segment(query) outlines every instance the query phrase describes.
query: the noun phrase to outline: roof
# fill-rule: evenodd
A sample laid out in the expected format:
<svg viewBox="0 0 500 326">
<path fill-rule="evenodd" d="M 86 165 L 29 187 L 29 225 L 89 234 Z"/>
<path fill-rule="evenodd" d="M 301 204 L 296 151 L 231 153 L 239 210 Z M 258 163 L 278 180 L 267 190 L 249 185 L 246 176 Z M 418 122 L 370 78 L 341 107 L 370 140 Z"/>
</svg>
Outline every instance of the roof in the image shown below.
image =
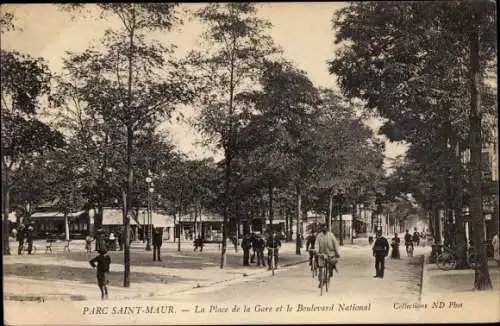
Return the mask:
<svg viewBox="0 0 500 326">
<path fill-rule="evenodd" d="M 121 209 L 111 208 L 103 208 L 103 225 L 123 225 L 123 213 Z M 153 211 L 152 214 L 152 224 L 156 227 L 174 227 L 174 220 L 173 216 L 168 215 Z M 145 209 L 140 209 L 138 213 L 137 219 L 139 224 L 143 224 L 147 223 L 147 217 Z M 132 213 L 129 213 L 131 225 L 137 225 L 136 219 L 132 218 Z"/>
<path fill-rule="evenodd" d="M 55 211 L 50 211 L 46 212 L 36 212 L 30 215 L 29 219 L 36 219 L 51 218 L 55 219 L 64 218 L 64 213 Z M 69 213 L 68 216 L 71 217 L 77 217 L 85 213 L 87 211 L 83 210 L 73 213 Z"/>
</svg>

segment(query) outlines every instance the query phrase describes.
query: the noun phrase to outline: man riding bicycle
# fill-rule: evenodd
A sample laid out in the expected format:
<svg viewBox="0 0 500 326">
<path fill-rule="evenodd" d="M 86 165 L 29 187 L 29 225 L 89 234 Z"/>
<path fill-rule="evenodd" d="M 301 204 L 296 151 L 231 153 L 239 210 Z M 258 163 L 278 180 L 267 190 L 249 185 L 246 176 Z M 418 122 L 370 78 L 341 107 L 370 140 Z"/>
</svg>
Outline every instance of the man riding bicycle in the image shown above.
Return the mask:
<svg viewBox="0 0 500 326">
<path fill-rule="evenodd" d="M 409 230 L 406 230 L 406 233 L 404 238 L 405 242 L 406 252 L 409 253 L 413 251 L 413 245 L 412 236 L 409 232 Z"/>
<path fill-rule="evenodd" d="M 310 252 L 309 253 L 309 266 L 312 268 L 315 245 L 316 239 L 316 235 L 314 231 L 307 237 L 306 244 L 306 251 Z"/>
<path fill-rule="evenodd" d="M 337 240 L 335 236 L 332 232 L 327 230 L 326 224 L 321 224 L 321 232 L 316 236 L 315 247 L 315 253 L 318 255 L 322 255 L 326 256 L 328 260 L 329 266 L 328 273 L 330 279 L 333 275 L 333 270 L 336 269 L 336 263 L 340 257 L 339 252 L 339 246 Z M 321 287 L 321 278 L 320 280 L 319 287 Z"/>
</svg>

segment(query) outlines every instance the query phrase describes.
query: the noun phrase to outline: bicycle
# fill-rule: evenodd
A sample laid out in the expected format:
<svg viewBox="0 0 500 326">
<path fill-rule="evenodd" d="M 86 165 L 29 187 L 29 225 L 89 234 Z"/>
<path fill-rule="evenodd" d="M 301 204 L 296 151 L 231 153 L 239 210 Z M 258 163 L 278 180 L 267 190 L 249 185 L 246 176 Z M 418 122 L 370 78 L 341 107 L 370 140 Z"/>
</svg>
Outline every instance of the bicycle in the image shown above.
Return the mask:
<svg viewBox="0 0 500 326">
<path fill-rule="evenodd" d="M 316 256 L 313 249 L 312 249 L 308 251 L 310 252 L 310 254 L 312 257 L 310 264 L 312 265 L 308 266 L 308 267 L 312 273 L 313 280 L 318 274 L 318 269 Z"/>
<path fill-rule="evenodd" d="M 329 278 L 329 260 L 326 254 L 319 254 L 317 255 L 318 261 L 318 275 L 320 291 L 320 296 L 322 296 L 323 292 L 323 287 L 325 287 L 325 291 L 328 292 Z"/>
<path fill-rule="evenodd" d="M 270 268 L 272 272 L 272 276 L 276 275 L 275 274 L 276 265 L 275 252 L 275 248 L 267 247 L 268 251 L 268 255 L 270 251 L 271 258 L 270 262 L 269 267 Z"/>
<path fill-rule="evenodd" d="M 445 270 L 451 270 L 456 268 L 457 262 L 457 255 L 454 249 L 448 247 L 444 247 L 442 253 L 438 255 L 436 260 L 436 264 L 440 269 Z M 466 261 L 468 265 L 472 268 L 476 268 L 477 262 L 475 258 L 475 253 L 473 247 L 469 247 L 466 256 Z"/>
</svg>

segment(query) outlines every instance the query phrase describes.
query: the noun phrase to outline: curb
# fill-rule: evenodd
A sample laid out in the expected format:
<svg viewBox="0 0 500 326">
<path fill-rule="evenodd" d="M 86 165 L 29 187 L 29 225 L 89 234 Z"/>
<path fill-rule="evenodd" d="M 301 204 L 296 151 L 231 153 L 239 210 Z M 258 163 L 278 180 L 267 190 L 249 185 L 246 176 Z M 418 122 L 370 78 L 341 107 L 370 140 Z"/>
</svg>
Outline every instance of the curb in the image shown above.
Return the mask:
<svg viewBox="0 0 500 326">
<path fill-rule="evenodd" d="M 246 276 L 240 276 L 228 279 L 213 282 L 202 286 L 185 289 L 180 290 L 169 293 L 171 295 L 179 294 L 197 290 L 198 289 L 207 289 L 207 288 L 231 282 L 242 281 L 246 280 L 250 277 L 253 277 L 267 273 L 270 271 L 266 269 L 262 269 L 254 272 L 246 274 Z M 309 262 L 308 258 L 307 260 L 303 260 L 282 265 L 281 268 L 285 268 L 294 266 Z"/>
<path fill-rule="evenodd" d="M 427 285 L 427 263 L 429 254 L 426 254 L 424 253 L 421 259 L 422 259 L 422 264 L 421 279 L 421 283 L 419 297 L 419 301 L 421 304 L 424 294 L 424 289 Z"/>
</svg>

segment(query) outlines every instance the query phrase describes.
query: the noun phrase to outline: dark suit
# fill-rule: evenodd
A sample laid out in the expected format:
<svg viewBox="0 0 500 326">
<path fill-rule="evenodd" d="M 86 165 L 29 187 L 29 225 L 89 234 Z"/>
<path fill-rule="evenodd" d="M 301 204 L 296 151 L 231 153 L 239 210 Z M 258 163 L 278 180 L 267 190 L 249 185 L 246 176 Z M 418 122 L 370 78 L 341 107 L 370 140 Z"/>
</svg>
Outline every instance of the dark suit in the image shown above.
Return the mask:
<svg viewBox="0 0 500 326">
<path fill-rule="evenodd" d="M 382 278 L 384 277 L 385 259 L 389 252 L 389 244 L 386 238 L 382 236 L 378 237 L 377 237 L 373 246 L 373 254 L 375 257 L 375 265 L 376 273 L 375 277 L 379 277 Z"/>
<path fill-rule="evenodd" d="M 162 244 L 162 232 L 155 230 L 154 234 L 153 235 L 153 259 L 155 262 L 157 257 L 158 257 L 158 261 L 161 261 L 160 250 L 160 248 Z"/>
</svg>

